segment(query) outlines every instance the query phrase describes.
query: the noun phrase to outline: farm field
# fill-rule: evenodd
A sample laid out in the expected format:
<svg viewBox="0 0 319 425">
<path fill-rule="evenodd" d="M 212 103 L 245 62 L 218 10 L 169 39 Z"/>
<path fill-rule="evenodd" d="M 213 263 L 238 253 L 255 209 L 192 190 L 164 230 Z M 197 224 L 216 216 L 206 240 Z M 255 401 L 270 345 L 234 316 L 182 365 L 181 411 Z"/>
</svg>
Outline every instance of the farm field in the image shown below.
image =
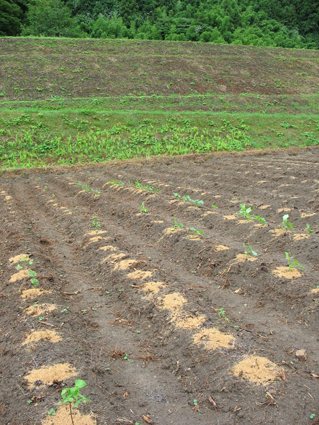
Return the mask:
<svg viewBox="0 0 319 425">
<path fill-rule="evenodd" d="M 318 147 L 303 149 L 164 157 L 55 168 L 5 171 L 0 178 L 1 243 L 0 247 L 1 299 L 0 332 L 1 362 L 0 413 L 2 423 L 8 425 L 72 425 L 69 410 L 65 405 L 58 406 L 62 389 L 82 378 L 88 385 L 81 392 L 93 401 L 73 410 L 74 425 L 109 424 L 154 424 L 158 425 L 219 424 L 317 424 L 319 416 L 318 404 L 319 355 L 318 334 L 319 182 L 318 178 L 319 154 Z M 297 266 L 289 268 L 285 252 L 290 254 L 290 264 Z M 283 216 L 288 214 L 286 225 L 283 229 Z"/>
<path fill-rule="evenodd" d="M 206 43 L 87 39 L 13 38 L 0 38 L 0 168 L 18 168 L 108 161 L 114 159 L 127 159 L 157 155 L 171 155 L 267 148 L 278 148 L 315 146 L 319 144 L 319 77 L 319 51 L 221 45 Z"/>
</svg>

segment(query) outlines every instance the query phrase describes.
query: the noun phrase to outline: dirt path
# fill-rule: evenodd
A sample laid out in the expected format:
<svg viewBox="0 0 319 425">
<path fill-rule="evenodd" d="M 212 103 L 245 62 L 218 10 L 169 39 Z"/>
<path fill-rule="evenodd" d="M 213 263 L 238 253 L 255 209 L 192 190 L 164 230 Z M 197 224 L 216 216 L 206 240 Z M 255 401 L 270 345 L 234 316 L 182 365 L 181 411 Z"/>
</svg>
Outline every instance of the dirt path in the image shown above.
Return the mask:
<svg viewBox="0 0 319 425">
<path fill-rule="evenodd" d="M 1 178 L 1 283 L 2 313 L 0 317 L 2 364 L 0 411 L 5 424 L 71 424 L 68 414 L 59 422 L 62 410 L 57 405 L 64 380 L 72 385 L 77 376 L 89 385 L 82 391 L 93 401 L 81 408 L 82 419 L 77 415 L 78 423 L 117 424 L 153 423 L 158 425 L 203 423 L 234 424 L 309 424 L 318 418 L 318 264 L 319 159 L 317 150 L 292 156 L 285 155 L 204 157 L 130 162 L 51 173 L 30 173 L 26 176 Z M 267 225 L 238 216 L 240 204 L 253 205 L 252 213 L 265 218 Z M 285 251 L 306 268 L 288 271 Z M 287 214 L 295 230 L 280 230 L 283 214 Z M 38 288 L 32 291 L 28 268 L 37 272 Z M 249 243 L 258 256 L 245 257 L 243 243 Z M 297 359 L 296 350 L 306 349 L 307 359 Z M 20 255 L 30 254 L 29 261 L 9 260 Z M 183 194 L 205 203 L 183 202 Z M 185 226 L 173 230 L 174 218 Z M 143 202 L 149 213 L 139 212 Z M 54 409 L 58 414 L 48 416 L 49 409 Z M 190 227 L 203 232 L 197 236 Z M 307 232 L 307 223 L 314 232 Z"/>
</svg>

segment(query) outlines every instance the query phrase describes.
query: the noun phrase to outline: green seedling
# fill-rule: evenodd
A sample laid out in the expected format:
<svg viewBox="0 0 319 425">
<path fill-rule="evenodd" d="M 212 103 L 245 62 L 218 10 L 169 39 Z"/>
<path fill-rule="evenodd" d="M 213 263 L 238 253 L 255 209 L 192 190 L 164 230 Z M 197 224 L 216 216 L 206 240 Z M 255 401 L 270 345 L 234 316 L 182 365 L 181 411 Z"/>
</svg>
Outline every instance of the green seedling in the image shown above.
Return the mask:
<svg viewBox="0 0 319 425">
<path fill-rule="evenodd" d="M 308 233 L 312 233 L 315 231 L 311 230 L 311 229 L 309 224 L 307 224 L 307 231 Z"/>
<path fill-rule="evenodd" d="M 215 205 L 213 204 L 212 204 L 212 208 L 217 209 L 219 208 Z"/>
<path fill-rule="evenodd" d="M 95 227 L 96 228 L 101 227 L 101 225 L 97 217 L 93 216 L 92 219 L 93 220 L 91 226 L 91 227 Z"/>
<path fill-rule="evenodd" d="M 287 214 L 282 217 L 283 219 L 282 226 L 280 226 L 284 229 L 288 229 L 289 228 L 293 230 L 294 230 L 294 228 L 291 222 L 288 222 L 289 215 Z"/>
<path fill-rule="evenodd" d="M 204 205 L 204 202 L 201 200 L 192 200 L 192 202 L 194 202 L 196 207 L 197 207 L 198 209 L 199 205 Z"/>
<path fill-rule="evenodd" d="M 39 282 L 38 279 L 35 278 L 36 274 L 36 272 L 32 270 L 29 270 L 29 276 L 32 277 L 31 280 L 31 282 L 34 286 L 36 288 Z"/>
<path fill-rule="evenodd" d="M 184 227 L 183 223 L 178 223 L 175 217 L 174 218 L 174 225 L 171 230 L 180 229 Z"/>
<path fill-rule="evenodd" d="M 227 323 L 230 323 L 230 321 L 226 315 L 226 312 L 223 308 L 219 308 L 218 311 L 218 315 L 219 317 L 217 323 L 218 324 L 220 320 L 224 319 Z"/>
<path fill-rule="evenodd" d="M 266 224 L 266 222 L 265 218 L 261 217 L 257 215 L 253 216 L 253 217 L 258 220 L 261 224 Z"/>
<path fill-rule="evenodd" d="M 22 262 L 22 266 L 19 264 L 15 267 L 18 271 L 22 269 L 27 265 L 28 261 L 28 257 L 25 257 L 20 260 Z M 33 264 L 33 260 L 31 260 L 33 259 L 29 260 L 29 265 L 32 265 Z"/>
<path fill-rule="evenodd" d="M 155 193 L 160 192 L 160 189 L 158 189 L 151 185 L 152 184 L 146 185 L 142 185 L 137 179 L 135 183 L 135 184 L 137 188 L 146 190 L 151 191 L 153 191 Z"/>
<path fill-rule="evenodd" d="M 240 210 L 236 213 L 234 214 L 237 215 L 242 216 L 244 218 L 250 220 L 254 219 L 254 215 L 253 217 L 250 213 L 253 209 L 253 207 L 248 207 L 246 208 L 245 204 L 240 204 Z"/>
<path fill-rule="evenodd" d="M 34 278 L 33 279 L 32 277 L 31 282 L 34 286 L 36 288 L 39 283 L 38 279 Z"/>
<path fill-rule="evenodd" d="M 113 185 L 117 185 L 124 186 L 125 184 L 124 182 L 119 180 L 120 181 L 112 180 L 108 182 L 110 183 L 109 184 Z"/>
<path fill-rule="evenodd" d="M 305 267 L 301 266 L 299 262 L 295 259 L 293 259 L 291 258 L 289 253 L 287 252 L 285 252 L 286 258 L 288 262 L 288 269 L 296 268 L 299 267 L 304 270 L 305 270 Z"/>
<path fill-rule="evenodd" d="M 74 425 L 74 422 L 72 412 L 72 403 L 74 403 L 74 407 L 78 407 L 80 403 L 88 402 L 91 401 L 91 400 L 84 396 L 80 393 L 80 389 L 84 388 L 87 384 L 84 380 L 82 380 L 78 379 L 77 381 L 76 379 L 74 386 L 70 388 L 66 388 L 62 390 L 61 394 L 62 400 L 57 404 L 59 405 L 63 403 L 69 403 L 71 422 L 72 420 L 72 425 Z"/>
<path fill-rule="evenodd" d="M 123 359 L 125 360 L 129 360 L 129 355 L 127 354 L 126 353 Z"/>
<path fill-rule="evenodd" d="M 246 256 L 251 256 L 249 255 L 257 256 L 258 254 L 254 251 L 253 250 L 248 242 L 247 246 L 247 248 L 245 243 L 243 243 L 243 246 L 245 250 L 245 252 L 244 252 Z"/>
<path fill-rule="evenodd" d="M 148 211 L 145 206 L 144 203 L 145 202 L 143 202 L 140 208 L 140 212 L 143 213 L 148 213 Z"/>
<path fill-rule="evenodd" d="M 48 415 L 52 415 L 52 416 L 56 415 L 56 413 L 54 409 L 52 408 L 51 408 L 48 413 Z"/>
<path fill-rule="evenodd" d="M 182 197 L 177 193 L 173 193 L 176 199 L 178 199 Z"/>
<path fill-rule="evenodd" d="M 203 235 L 204 232 L 202 231 L 197 230 L 193 227 L 190 227 L 190 230 L 193 231 L 193 235 L 199 235 L 197 236 Z"/>
<path fill-rule="evenodd" d="M 184 201 L 184 202 L 191 201 L 192 201 L 189 195 L 183 195 L 183 197 L 182 197 Z"/>
</svg>

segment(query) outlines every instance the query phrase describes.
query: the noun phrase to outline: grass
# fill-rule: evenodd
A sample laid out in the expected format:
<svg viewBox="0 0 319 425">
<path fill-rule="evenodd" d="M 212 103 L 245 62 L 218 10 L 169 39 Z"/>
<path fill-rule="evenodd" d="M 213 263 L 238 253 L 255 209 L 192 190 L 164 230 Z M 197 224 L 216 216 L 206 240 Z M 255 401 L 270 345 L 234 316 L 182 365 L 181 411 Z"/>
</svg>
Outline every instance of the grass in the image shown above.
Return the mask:
<svg viewBox="0 0 319 425">
<path fill-rule="evenodd" d="M 319 59 L 319 52 L 302 50 L 260 48 L 194 43 L 151 42 L 120 40 L 87 40 L 0 38 L 1 52 L 6 59 L 0 67 L 3 84 L 0 93 L 0 168 L 12 168 L 95 162 L 158 155 L 174 155 L 225 150 L 237 150 L 319 145 L 319 88 L 315 72 Z M 257 71 L 254 63 L 260 63 Z M 303 72 L 307 64 L 308 73 Z"/>
</svg>

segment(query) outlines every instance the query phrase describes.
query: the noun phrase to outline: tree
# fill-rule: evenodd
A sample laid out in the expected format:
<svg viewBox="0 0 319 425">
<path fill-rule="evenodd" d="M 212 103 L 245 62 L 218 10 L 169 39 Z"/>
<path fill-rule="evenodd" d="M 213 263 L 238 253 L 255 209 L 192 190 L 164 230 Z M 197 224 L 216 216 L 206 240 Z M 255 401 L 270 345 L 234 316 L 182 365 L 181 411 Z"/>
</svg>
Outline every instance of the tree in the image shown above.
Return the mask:
<svg viewBox="0 0 319 425">
<path fill-rule="evenodd" d="M 138 6 L 136 0 L 122 0 L 121 3 L 121 16 L 123 21 L 126 26 L 129 26 L 130 22 L 133 20 L 136 15 L 138 11 Z"/>
<path fill-rule="evenodd" d="M 22 11 L 20 7 L 16 4 L 10 0 L 0 0 L 0 36 L 14 36 L 19 34 L 21 29 L 20 27 Z"/>
<path fill-rule="evenodd" d="M 71 10 L 66 6 L 65 6 L 61 0 L 35 0 L 35 4 L 29 4 L 29 10 L 27 13 L 27 18 L 30 25 L 23 27 L 22 35 L 28 35 L 56 37 L 60 36 L 65 37 L 81 37 L 83 34 L 78 25 L 76 18 L 71 18 Z"/>
</svg>

